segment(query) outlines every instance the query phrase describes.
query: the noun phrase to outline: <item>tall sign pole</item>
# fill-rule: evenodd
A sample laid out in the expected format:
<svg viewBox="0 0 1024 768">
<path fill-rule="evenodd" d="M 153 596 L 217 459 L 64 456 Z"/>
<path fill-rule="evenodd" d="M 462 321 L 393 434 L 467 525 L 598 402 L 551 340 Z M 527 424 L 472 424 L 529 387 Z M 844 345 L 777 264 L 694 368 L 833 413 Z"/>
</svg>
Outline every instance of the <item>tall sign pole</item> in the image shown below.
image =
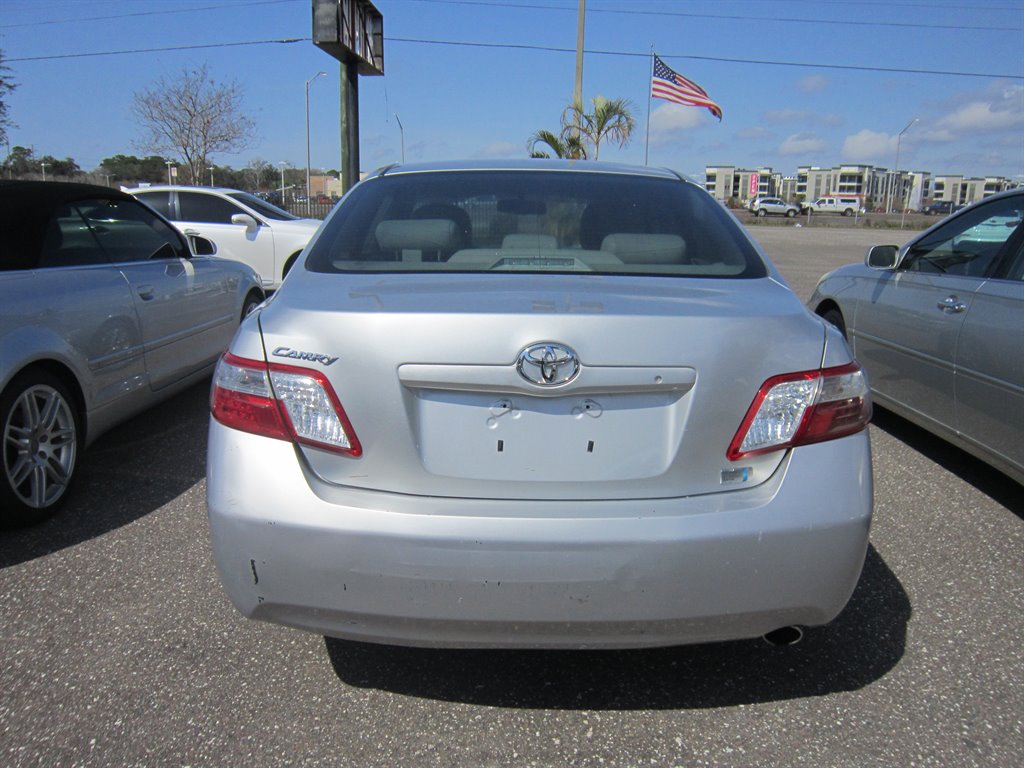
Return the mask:
<svg viewBox="0 0 1024 768">
<path fill-rule="evenodd" d="M 358 75 L 384 75 L 383 44 L 383 17 L 370 0 L 312 0 L 313 43 L 340 62 L 340 131 L 342 192 L 347 192 L 359 179 Z"/>
</svg>

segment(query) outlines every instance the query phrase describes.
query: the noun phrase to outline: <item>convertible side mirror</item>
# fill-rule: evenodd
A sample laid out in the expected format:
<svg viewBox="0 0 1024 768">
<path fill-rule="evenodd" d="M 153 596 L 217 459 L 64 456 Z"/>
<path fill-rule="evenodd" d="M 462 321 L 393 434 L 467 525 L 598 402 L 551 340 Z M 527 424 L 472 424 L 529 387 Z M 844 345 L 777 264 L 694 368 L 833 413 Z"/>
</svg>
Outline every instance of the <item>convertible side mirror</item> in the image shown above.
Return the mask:
<svg viewBox="0 0 1024 768">
<path fill-rule="evenodd" d="M 865 259 L 865 264 L 872 269 L 881 270 L 891 270 L 895 268 L 898 262 L 899 250 L 898 246 L 892 245 L 876 245 L 868 249 Z"/>
<path fill-rule="evenodd" d="M 247 234 L 250 234 L 254 232 L 258 229 L 259 225 L 255 218 L 245 213 L 239 213 L 231 215 L 231 220 L 232 224 L 241 225 L 245 227 Z"/>
</svg>

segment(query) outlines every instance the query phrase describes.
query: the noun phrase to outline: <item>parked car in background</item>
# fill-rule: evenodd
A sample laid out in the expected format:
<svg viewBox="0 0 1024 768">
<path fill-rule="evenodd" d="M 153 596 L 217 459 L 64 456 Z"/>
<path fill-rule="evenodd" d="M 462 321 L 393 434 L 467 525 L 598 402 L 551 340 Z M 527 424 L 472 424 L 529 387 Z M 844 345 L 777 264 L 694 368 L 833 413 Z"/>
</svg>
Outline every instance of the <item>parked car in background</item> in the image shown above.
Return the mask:
<svg viewBox="0 0 1024 768">
<path fill-rule="evenodd" d="M 749 210 L 757 216 L 762 217 L 769 215 L 781 215 L 792 218 L 800 213 L 800 207 L 794 204 L 789 203 L 777 197 L 760 197 L 752 200 L 749 205 Z"/>
<path fill-rule="evenodd" d="M 864 265 L 847 265 L 823 277 L 810 301 L 813 309 L 845 332 L 860 363 L 867 369 L 875 401 L 960 447 L 1024 484 L 1024 216 L 1024 189 L 991 197 L 942 221 L 902 247 L 876 246 L 868 251 Z"/>
<path fill-rule="evenodd" d="M 208 462 L 208 507 L 215 559 L 230 599 L 244 615 L 350 639 L 404 645 L 497 647 L 639 647 L 751 637 L 830 621 L 845 605 L 859 577 L 867 546 L 872 504 L 868 384 L 838 331 L 805 308 L 745 230 L 705 190 L 670 171 L 587 161 L 534 161 L 392 167 L 368 176 L 334 210 L 272 301 L 244 323 L 214 376 Z"/>
<path fill-rule="evenodd" d="M 256 269 L 266 290 L 276 290 L 300 253 L 320 224 L 320 220 L 299 218 L 254 195 L 234 189 L 178 186 L 152 186 L 127 191 L 173 222 L 184 231 L 197 233 L 215 242 L 220 256 L 244 262 Z"/>
<path fill-rule="evenodd" d="M 866 213 L 861 199 L 854 197 L 823 196 L 812 202 L 804 203 L 804 209 L 809 210 L 813 213 L 831 213 L 846 216 Z"/>
<path fill-rule="evenodd" d="M 8 527 L 39 521 L 61 505 L 75 476 L 78 454 L 106 429 L 207 376 L 245 315 L 263 300 L 263 292 L 251 267 L 194 251 L 213 252 L 213 244 L 199 237 L 185 238 L 173 226 L 128 195 L 106 187 L 52 182 L 0 182 L 0 429 L 2 433 L 2 476 L 0 480 L 0 526 Z"/>
<path fill-rule="evenodd" d="M 864 214 L 866 210 L 861 199 L 856 197 L 849 197 L 831 196 L 825 195 L 803 206 L 815 213 L 831 213 L 846 216 L 857 214 Z"/>
<path fill-rule="evenodd" d="M 951 201 L 935 201 L 923 208 L 922 213 L 932 216 L 946 216 L 958 210 L 963 207 Z"/>
</svg>

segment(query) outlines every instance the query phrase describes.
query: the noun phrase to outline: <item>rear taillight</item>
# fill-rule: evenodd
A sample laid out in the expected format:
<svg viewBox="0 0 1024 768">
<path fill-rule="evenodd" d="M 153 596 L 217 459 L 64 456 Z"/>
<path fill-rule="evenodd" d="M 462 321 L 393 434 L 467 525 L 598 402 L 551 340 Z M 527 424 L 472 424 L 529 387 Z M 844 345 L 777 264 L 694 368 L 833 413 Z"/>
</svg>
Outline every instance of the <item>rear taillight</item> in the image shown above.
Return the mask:
<svg viewBox="0 0 1024 768">
<path fill-rule="evenodd" d="M 362 455 L 361 445 L 329 381 L 320 371 L 241 358 L 229 353 L 221 357 L 214 375 L 211 396 L 211 411 L 214 418 L 226 426 L 246 432 L 282 440 L 288 440 L 352 456 Z"/>
<path fill-rule="evenodd" d="M 858 432 L 866 427 L 871 417 L 871 403 L 866 377 L 858 364 L 852 363 L 839 367 L 781 375 L 769 379 L 761 386 L 728 449 L 727 456 L 730 460 L 838 438 Z"/>
</svg>

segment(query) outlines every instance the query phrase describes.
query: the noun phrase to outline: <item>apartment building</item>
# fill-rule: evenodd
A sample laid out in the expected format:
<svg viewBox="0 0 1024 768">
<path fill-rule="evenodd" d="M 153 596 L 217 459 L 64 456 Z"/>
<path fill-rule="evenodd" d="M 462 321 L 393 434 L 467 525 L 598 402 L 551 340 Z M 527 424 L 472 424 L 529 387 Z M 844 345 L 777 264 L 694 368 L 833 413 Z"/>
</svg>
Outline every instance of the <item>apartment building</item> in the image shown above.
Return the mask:
<svg viewBox="0 0 1024 768">
<path fill-rule="evenodd" d="M 707 166 L 705 172 L 705 189 L 722 202 L 732 199 L 738 203 L 743 203 L 758 196 L 778 196 L 782 194 L 783 176 L 769 167 L 763 167 L 755 170 L 740 169 L 735 166 Z"/>
<path fill-rule="evenodd" d="M 958 205 L 965 205 L 1015 187 L 1018 185 L 1002 177 L 966 178 L 961 175 L 940 175 L 935 177 L 933 188 L 933 199 L 937 201 L 952 202 Z"/>
<path fill-rule="evenodd" d="M 934 176 L 928 171 L 897 171 L 869 165 L 845 164 L 834 167 L 799 166 L 795 177 L 785 177 L 769 168 L 744 169 L 733 166 L 706 166 L 706 190 L 722 202 L 732 200 L 741 205 L 758 196 L 779 196 L 794 202 L 811 201 L 825 195 L 839 195 L 859 198 L 868 209 L 884 211 L 919 210 L 934 200 L 951 200 L 959 205 L 971 203 L 1018 185 L 1002 177 L 970 178 L 954 175 Z"/>
</svg>

